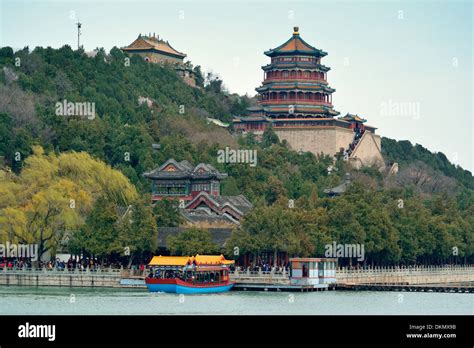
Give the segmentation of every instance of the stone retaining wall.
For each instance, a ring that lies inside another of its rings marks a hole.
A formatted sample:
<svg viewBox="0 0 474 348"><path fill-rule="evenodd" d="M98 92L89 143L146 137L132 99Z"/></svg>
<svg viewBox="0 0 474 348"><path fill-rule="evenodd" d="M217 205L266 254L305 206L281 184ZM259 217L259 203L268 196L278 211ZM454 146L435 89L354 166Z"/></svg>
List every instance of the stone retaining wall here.
<svg viewBox="0 0 474 348"><path fill-rule="evenodd" d="M49 272L26 272L22 271L14 272L11 271L5 272L0 271L0 285L21 286L52 286L75 287L120 287L120 281L121 277L119 271L115 274L108 274L78 273L62 273L64 274Z"/></svg>

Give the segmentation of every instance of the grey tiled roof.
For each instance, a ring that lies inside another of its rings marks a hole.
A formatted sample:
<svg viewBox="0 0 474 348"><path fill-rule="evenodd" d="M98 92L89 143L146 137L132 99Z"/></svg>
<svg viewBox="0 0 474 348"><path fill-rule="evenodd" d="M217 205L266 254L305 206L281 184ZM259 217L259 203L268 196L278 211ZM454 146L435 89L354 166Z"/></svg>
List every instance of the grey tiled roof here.
<svg viewBox="0 0 474 348"><path fill-rule="evenodd" d="M243 195L240 195L236 196L213 196L212 198L219 203L219 205L223 206L227 204L228 204L236 208L241 212L244 214L251 210L253 206L251 202L244 196Z"/></svg>
<svg viewBox="0 0 474 348"><path fill-rule="evenodd" d="M214 179L212 178L221 179L226 178L228 174L219 172L216 168L209 164L201 163L194 167L191 163L185 160L178 162L174 159L170 159L159 167L151 171L144 173L143 176L152 179ZM176 167L177 171L163 171L170 164Z"/></svg>
<svg viewBox="0 0 474 348"><path fill-rule="evenodd" d="M187 204L187 208L191 205L202 196L204 196L209 200L214 202L219 210L227 205L243 215L253 208L252 204L246 197L242 195L234 196L217 196L211 195L206 192L200 192L194 199Z"/></svg>
<svg viewBox="0 0 474 348"><path fill-rule="evenodd" d="M345 176L344 182L339 185L329 189L326 189L323 191L327 194L341 194L345 192L349 187L351 185L350 176L347 172Z"/></svg>
<svg viewBox="0 0 474 348"><path fill-rule="evenodd" d="M249 111L263 111L263 107L260 105L255 105L257 106L253 106L247 107L248 112Z"/></svg>
<svg viewBox="0 0 474 348"><path fill-rule="evenodd" d="M201 209L196 209L191 211L183 210L182 209L181 213L185 219L192 223L206 222L213 223L236 223L232 218L225 214L223 215L219 215L213 212L207 210Z"/></svg>
<svg viewBox="0 0 474 348"><path fill-rule="evenodd" d="M344 183L330 189L325 189L324 192L328 194L330 193L339 194L344 193L347 189L350 184L351 183Z"/></svg>
<svg viewBox="0 0 474 348"><path fill-rule="evenodd" d="M266 121L264 122L270 121L264 116L244 116L242 117L235 117L235 120L238 121L245 121L243 122L249 121L247 122L254 121Z"/></svg>

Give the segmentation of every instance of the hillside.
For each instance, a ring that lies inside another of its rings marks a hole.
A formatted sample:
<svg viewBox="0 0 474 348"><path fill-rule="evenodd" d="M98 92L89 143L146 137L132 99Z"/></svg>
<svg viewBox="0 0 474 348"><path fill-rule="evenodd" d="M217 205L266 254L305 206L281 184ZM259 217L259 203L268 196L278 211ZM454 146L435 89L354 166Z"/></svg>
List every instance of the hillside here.
<svg viewBox="0 0 474 348"><path fill-rule="evenodd" d="M413 145L409 140L399 141L383 137L382 140L382 150L384 157L387 161L397 162L401 168L405 168L418 161L423 162L432 169L440 172L448 177L453 178L466 187L474 190L474 178L471 172L451 163L442 152L433 153L419 144Z"/></svg>
<svg viewBox="0 0 474 348"><path fill-rule="evenodd" d="M238 138L227 130L206 122L206 116L229 122L232 114L241 113L250 102L248 98L230 95L223 90L222 81L211 75L206 77L200 88L192 88L183 83L171 67L148 64L138 57L131 57L129 67L125 62L126 55L114 47L108 55L102 49L93 57L65 46L59 49L37 48L30 52L26 49L14 53L9 47L0 50L0 131L0 156L4 156L4 165L18 174L31 151L32 145L41 145L45 152L85 152L122 172L142 194L149 193L149 183L141 176L144 172L171 158L193 162L207 162L228 173L230 177L223 182L222 194L231 195L243 193L258 207L255 214L272 220L272 214L281 214L280 208L290 199L296 200L302 216L289 215L288 219L295 222L295 229L285 236L288 242L277 246L282 250L291 244L293 253L306 254L320 253L323 241L337 240L366 243L370 261L378 263L403 262L441 262L452 258L451 249L455 246L461 250L460 256L472 258L474 222L474 179L471 173L451 164L442 153L433 154L420 145L383 138L382 146L386 160L398 162L400 166L400 180L389 180L376 170L367 167L358 171L348 168L344 161L339 160L330 174L327 169L333 163L330 157L319 158L309 153L299 154L278 141L270 129L260 144L252 137ZM258 166L223 164L217 162L217 150L228 146L256 149L258 153ZM94 119L56 115L56 102L64 101L96 103ZM334 199L325 198L324 189L338 185L349 170L355 185L344 195ZM266 243L265 226L258 232L248 222L243 224L243 233L255 233L255 245L262 245L261 249L252 251L273 250L275 245ZM399 211L395 209L401 198L411 210ZM149 98L153 105L139 104L139 97ZM151 149L153 143L162 145L159 151ZM251 215L247 221L259 221L258 216ZM422 169L414 174L412 166ZM424 179L422 184L418 179L421 174ZM307 241L305 245L295 240Z"/></svg>

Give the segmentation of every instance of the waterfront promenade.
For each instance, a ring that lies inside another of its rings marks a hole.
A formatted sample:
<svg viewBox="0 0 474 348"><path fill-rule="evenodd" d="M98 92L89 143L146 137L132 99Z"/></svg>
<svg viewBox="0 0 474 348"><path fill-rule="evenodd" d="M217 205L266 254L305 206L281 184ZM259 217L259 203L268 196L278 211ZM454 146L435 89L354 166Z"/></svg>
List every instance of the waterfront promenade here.
<svg viewBox="0 0 474 348"><path fill-rule="evenodd" d="M396 267L379 267L363 269L352 269L342 268L337 270L336 274L337 284L407 284L411 285L422 284L439 284L469 282L474 282L474 265L447 265L445 266L418 266Z"/></svg>
<svg viewBox="0 0 474 348"><path fill-rule="evenodd" d="M84 269L63 269L31 268L9 269L5 267L3 270L0 270L0 285L25 286L52 286L75 287L121 287L120 282L124 274L123 269L106 268L102 269L96 269L92 270L88 268Z"/></svg>
<svg viewBox="0 0 474 348"><path fill-rule="evenodd" d="M339 268L336 272L336 284L337 288L368 290L372 287L383 285L446 285L465 284L474 283L474 265L450 265L446 266L381 267L362 269ZM143 272L116 268L78 269L49 269L45 268L37 269L31 268L11 269L5 268L0 270L0 285L23 286L51 286L74 287L108 287L141 288L145 287L143 280L147 270ZM231 273L231 279L236 282L236 289L261 290L287 290L291 287L288 273L284 271L254 272L237 270Z"/></svg>
<svg viewBox="0 0 474 348"><path fill-rule="evenodd" d="M428 289L431 291L441 291L472 292L474 281L474 266L470 265L447 265L445 266L416 266L370 267L363 269L358 269L338 268L336 271L336 283L328 287L343 290L397 290L422 291ZM284 291L291 288L288 276L285 272L233 272L232 277L236 283L235 288L245 290L280 290Z"/></svg>

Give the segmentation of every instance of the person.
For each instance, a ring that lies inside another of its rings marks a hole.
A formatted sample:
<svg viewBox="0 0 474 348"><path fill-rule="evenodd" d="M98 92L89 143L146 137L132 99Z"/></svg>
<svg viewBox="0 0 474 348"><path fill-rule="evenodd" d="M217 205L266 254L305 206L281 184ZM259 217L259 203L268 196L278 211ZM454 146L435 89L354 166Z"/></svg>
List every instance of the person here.
<svg viewBox="0 0 474 348"><path fill-rule="evenodd" d="M307 268L305 264L303 264L302 272L302 276L305 277L309 276L308 275Z"/></svg>

